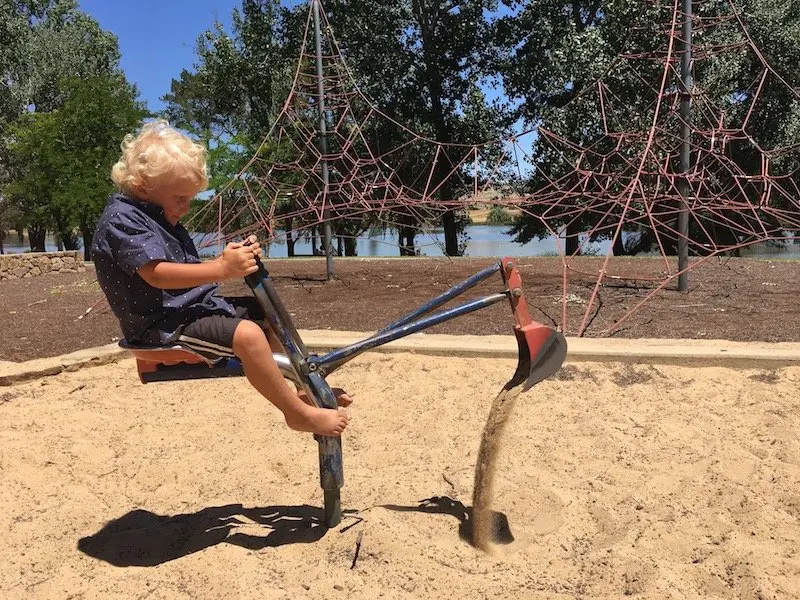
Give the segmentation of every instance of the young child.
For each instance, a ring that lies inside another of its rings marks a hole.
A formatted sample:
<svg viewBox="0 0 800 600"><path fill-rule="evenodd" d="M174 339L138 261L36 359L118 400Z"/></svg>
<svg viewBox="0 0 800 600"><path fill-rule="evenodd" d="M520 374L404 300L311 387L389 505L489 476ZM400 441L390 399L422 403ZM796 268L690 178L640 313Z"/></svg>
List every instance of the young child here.
<svg viewBox="0 0 800 600"><path fill-rule="evenodd" d="M241 360L247 378L253 387L283 412L287 425L293 429L328 436L339 436L349 422L347 412L319 408L304 400L288 385L272 356L271 339L276 350L278 342L258 324L264 317L254 298L226 298L221 295L217 282L243 277L256 271L256 257L262 253L254 235L249 239L250 245L229 242L220 256L213 260L202 262L189 234L179 221L189 210L191 200L208 185L205 148L159 119L145 125L137 136L127 135L122 145L122 155L110 174L120 193L111 196L98 224L91 249L99 283L120 323L124 335L130 342L148 344L181 343L208 357L235 356ZM336 390L340 405L346 406L351 400L344 391Z"/></svg>

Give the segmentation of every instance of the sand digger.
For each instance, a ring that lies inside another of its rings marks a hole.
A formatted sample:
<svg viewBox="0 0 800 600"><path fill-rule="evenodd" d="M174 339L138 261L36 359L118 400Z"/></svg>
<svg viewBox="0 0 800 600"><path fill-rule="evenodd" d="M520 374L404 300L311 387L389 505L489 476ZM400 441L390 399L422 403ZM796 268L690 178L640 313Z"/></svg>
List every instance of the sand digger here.
<svg viewBox="0 0 800 600"><path fill-rule="evenodd" d="M536 322L531 318L522 287L521 277L513 259L506 257L463 281L367 338L353 344L321 355L309 353L279 297L273 281L262 261L258 260L258 271L244 278L267 317L267 323L280 341L284 351L273 356L285 377L303 388L317 406L337 410L336 397L324 378L362 353L403 337L505 300L510 302L514 320L513 328L519 349L518 368L503 389L514 394L525 391L558 371L566 357L567 343L562 333ZM143 383L173 380L242 375L241 365L234 359L219 359L213 362L180 345L160 346L140 346L123 340L119 343L136 357L139 376ZM340 490L344 482L341 438L314 435L319 445L320 482L324 495L324 522L329 528L338 525L341 520ZM496 274L500 274L503 282L502 291L434 312L438 308Z"/></svg>

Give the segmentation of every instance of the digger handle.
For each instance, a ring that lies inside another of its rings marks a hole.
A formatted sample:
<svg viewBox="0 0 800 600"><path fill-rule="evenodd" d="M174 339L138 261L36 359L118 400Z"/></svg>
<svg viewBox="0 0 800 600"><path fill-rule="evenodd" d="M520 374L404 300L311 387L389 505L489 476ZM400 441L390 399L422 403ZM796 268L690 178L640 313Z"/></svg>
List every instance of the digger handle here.
<svg viewBox="0 0 800 600"><path fill-rule="evenodd" d="M255 259L258 270L255 272L245 276L245 280L249 287L254 288L263 280L269 277L269 273L260 257L256 256ZM245 241L243 245L247 246L251 245L249 241Z"/></svg>

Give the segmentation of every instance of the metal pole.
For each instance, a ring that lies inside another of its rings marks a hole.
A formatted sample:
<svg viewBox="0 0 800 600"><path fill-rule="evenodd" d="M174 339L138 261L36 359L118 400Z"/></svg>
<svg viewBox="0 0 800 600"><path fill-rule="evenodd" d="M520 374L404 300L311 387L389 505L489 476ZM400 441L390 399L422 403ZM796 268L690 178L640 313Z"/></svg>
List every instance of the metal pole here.
<svg viewBox="0 0 800 600"><path fill-rule="evenodd" d="M307 359L308 365L320 368L326 376L345 363L366 351L444 322L484 308L508 298L508 293L496 293L478 299L466 302L458 306L435 313L431 315L393 329L375 335L345 347L334 350L321 357L312 356Z"/></svg>
<svg viewBox="0 0 800 600"><path fill-rule="evenodd" d="M307 372L305 365L308 357L305 346L276 292L271 278L263 263L257 258L258 271L244 278L266 316L270 327L278 337L287 353L287 359L291 369L310 398L315 399L317 406L328 409L338 410L336 399L330 387L320 373ZM320 484L324 492L324 510L325 522L328 527L335 527L341 520L340 488L344 485L343 470L343 458L341 437L326 437L315 435L318 445L320 476Z"/></svg>
<svg viewBox="0 0 800 600"><path fill-rule="evenodd" d="M679 271L678 286L679 291L686 291L688 287L688 274L685 270L688 268L689 204L691 193L688 177L691 167L691 130L690 126L692 93L693 84L691 71L692 55L692 0L683 0L683 23L682 27L683 51L681 58L681 105L680 112L682 124L681 170L682 176L679 182L679 190L683 204L678 215L678 267Z"/></svg>
<svg viewBox="0 0 800 600"><path fill-rule="evenodd" d="M322 59L321 29L320 20L320 0L312 0L312 5L315 36L316 63L318 96L317 101L319 116L319 147L322 157L321 161L323 185L323 200L328 203L329 173L326 157L327 153L327 126L325 110L325 98L324 75ZM332 235L328 209L323 210L324 230L324 242L326 258L326 274L328 282L333 279L333 258Z"/></svg>

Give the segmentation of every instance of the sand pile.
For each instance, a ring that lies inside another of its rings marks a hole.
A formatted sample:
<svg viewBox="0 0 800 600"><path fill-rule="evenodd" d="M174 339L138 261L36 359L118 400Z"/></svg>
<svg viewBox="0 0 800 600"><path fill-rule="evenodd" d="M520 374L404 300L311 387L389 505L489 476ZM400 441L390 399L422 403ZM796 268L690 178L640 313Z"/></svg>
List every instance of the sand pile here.
<svg viewBox="0 0 800 600"><path fill-rule="evenodd" d="M155 600L410 599L422 598L595 599L800 599L800 367L774 371L611 364L571 365L515 400L505 397L503 409L517 403L502 429L502 451L495 456L491 508L506 517L514 541L487 555L459 534L469 521L480 437L492 408L485 400L504 385L517 363L513 360L451 359L411 354L369 354L333 374L330 382L356 394L352 423L344 439L343 525L327 532L322 526L317 449L312 436L291 433L275 410L259 400L243 379L140 385L131 360L0 389L0 599L106 598Z"/></svg>

